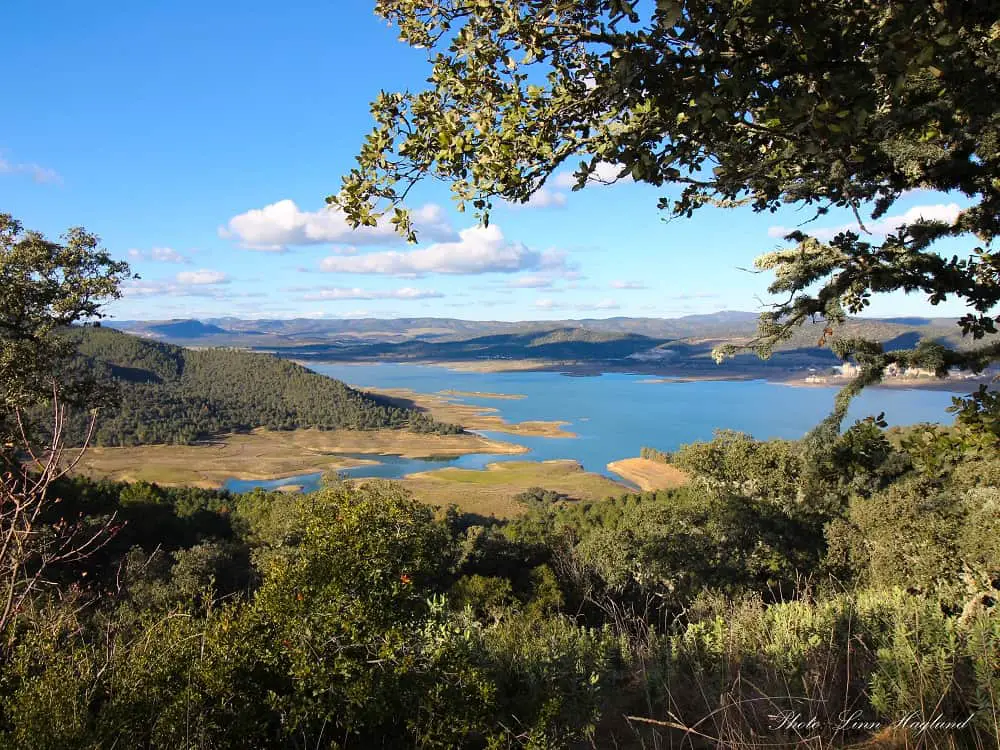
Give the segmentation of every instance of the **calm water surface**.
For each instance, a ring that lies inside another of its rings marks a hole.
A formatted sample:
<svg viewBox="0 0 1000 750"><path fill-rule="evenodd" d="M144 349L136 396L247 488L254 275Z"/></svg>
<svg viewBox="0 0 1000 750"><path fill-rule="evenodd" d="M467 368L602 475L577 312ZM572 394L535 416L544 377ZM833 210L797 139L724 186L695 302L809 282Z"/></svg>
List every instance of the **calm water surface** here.
<svg viewBox="0 0 1000 750"><path fill-rule="evenodd" d="M524 395L516 400L461 396L464 403L494 407L509 423L527 420L564 421L577 438L541 438L482 432L484 436L525 445L531 452L518 455L471 454L454 459L432 461L397 457L375 457L382 463L345 470L346 476L397 478L410 473L448 466L479 469L494 461L517 460L577 459L586 470L618 478L605 469L608 462L638 455L642 445L670 451L687 442L710 439L716 429L732 429L752 434L755 438L800 438L830 412L837 387L799 388L759 381L653 382L652 376L614 373L590 377L572 377L553 372L472 373L451 371L443 367L401 364L350 365L317 363L310 368L359 388L407 388L423 393L453 390ZM847 422L883 411L889 424L900 425L951 420L945 411L954 393L912 389L869 389L854 401ZM319 486L320 473L263 482L231 480L224 485L234 492L302 483L307 492Z"/></svg>

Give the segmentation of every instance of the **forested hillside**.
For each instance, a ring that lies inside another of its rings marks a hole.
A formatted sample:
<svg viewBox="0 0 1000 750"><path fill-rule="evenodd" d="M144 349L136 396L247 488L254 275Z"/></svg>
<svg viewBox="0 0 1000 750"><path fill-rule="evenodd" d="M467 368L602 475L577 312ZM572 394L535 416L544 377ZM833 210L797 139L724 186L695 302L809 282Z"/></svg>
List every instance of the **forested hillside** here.
<svg viewBox="0 0 1000 750"><path fill-rule="evenodd" d="M424 506L394 482L333 483L310 495L222 492L74 479L60 483L50 532L57 535L76 517L87 536L110 516L118 522L97 554L55 567L50 574L58 598L43 591L17 619L13 645L0 636L0 747L124 747L168 748L367 747L481 748L682 747L698 750L806 747L801 733L775 724L776 711L817 717L811 748L995 748L1000 689L1000 624L996 605L1000 576L1000 460L996 396L982 393L961 402L955 426L886 431L875 421L862 421L820 443L757 440L731 431L678 449L670 459L693 477L684 488L583 503L541 488L521 494L525 513L507 522ZM896 744L868 742L878 727L899 727ZM926 733L919 727L933 719L951 728ZM841 717L855 714L866 720L848 726Z"/></svg>
<svg viewBox="0 0 1000 750"><path fill-rule="evenodd" d="M260 427L277 430L302 428L351 429L407 428L421 432L458 432L462 428L439 423L419 412L395 406L353 389L339 381L314 373L299 365L270 355L222 349L189 350L140 338L104 328L78 328L69 333L78 347L80 363L101 379L112 380L117 387L108 404L100 410L94 443L111 446L168 443L187 443L216 434L249 430ZM73 420L73 437L80 440L85 417L81 414Z"/></svg>

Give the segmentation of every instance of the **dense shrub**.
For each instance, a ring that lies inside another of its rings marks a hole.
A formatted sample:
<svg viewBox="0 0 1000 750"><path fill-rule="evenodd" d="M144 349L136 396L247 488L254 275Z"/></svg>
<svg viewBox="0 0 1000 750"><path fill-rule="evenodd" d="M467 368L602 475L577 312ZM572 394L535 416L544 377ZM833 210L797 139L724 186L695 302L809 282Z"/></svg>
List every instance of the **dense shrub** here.
<svg viewBox="0 0 1000 750"><path fill-rule="evenodd" d="M0 644L0 746L35 748L92 747L485 747L666 746L708 747L794 746L813 736L827 748L886 737L957 747L994 747L1000 694L1000 472L988 416L967 414L955 427L885 431L876 419L855 424L826 446L760 441L733 432L681 449L675 457L694 477L686 487L582 503L538 487L523 494L523 515L505 522L424 506L393 482L333 482L310 496L258 491L238 496L208 490L80 480L59 482L60 502L41 522L49 530L70 519L115 516L126 523L98 554L55 569ZM913 721L970 719L955 731L923 733ZM774 722L798 714L812 726Z"/></svg>

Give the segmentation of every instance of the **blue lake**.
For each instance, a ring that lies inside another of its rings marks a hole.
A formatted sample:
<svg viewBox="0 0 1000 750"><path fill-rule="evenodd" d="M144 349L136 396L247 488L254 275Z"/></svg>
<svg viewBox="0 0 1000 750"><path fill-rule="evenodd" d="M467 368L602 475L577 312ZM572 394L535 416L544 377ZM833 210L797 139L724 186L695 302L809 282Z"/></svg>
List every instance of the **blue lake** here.
<svg viewBox="0 0 1000 750"><path fill-rule="evenodd" d="M710 439L716 429L735 429L760 439L801 437L831 411L837 387L793 387L761 381L654 382L650 375L611 373L589 377L566 376L555 372L474 373L453 371L439 366L399 364L350 365L317 363L310 368L359 388L407 388L424 394L448 390L524 395L518 400L461 396L461 402L495 408L509 423L530 420L563 421L576 438L542 438L483 432L488 437L525 445L531 452L518 455L473 454L446 460L424 460L387 456L362 456L381 463L342 471L346 476L396 478L415 472L450 466L480 469L492 461L519 460L577 459L586 470L621 479L606 470L607 462L638 455L642 445L670 451L687 442ZM848 421L883 412L889 424L902 425L923 422L949 422L952 418L944 411L955 394L943 391L895 389L868 389L853 402ZM237 493L259 487L271 489L283 485L302 484L307 492L319 486L320 473L263 482L230 480L224 486Z"/></svg>

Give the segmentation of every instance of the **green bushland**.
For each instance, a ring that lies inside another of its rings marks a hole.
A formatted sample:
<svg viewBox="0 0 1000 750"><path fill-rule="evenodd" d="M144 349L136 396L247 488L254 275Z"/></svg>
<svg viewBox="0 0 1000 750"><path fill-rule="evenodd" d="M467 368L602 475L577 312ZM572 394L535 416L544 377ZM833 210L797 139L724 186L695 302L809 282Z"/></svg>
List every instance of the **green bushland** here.
<svg viewBox="0 0 1000 750"><path fill-rule="evenodd" d="M667 464L671 463L671 455L669 452L663 451L647 446L642 446L640 450L640 457L646 459L655 461Z"/></svg>
<svg viewBox="0 0 1000 750"><path fill-rule="evenodd" d="M693 478L682 488L579 503L539 487L521 494L525 515L503 522L419 504L394 482L332 483L312 495L228 492L66 479L51 491L63 500L49 509L47 529L68 518L93 525L114 513L119 530L95 555L53 568L50 587L40 588L0 640L0 744L26 748L105 747L527 747L620 746L749 747L763 739L789 748L811 732L832 746L868 740L874 728L835 728L845 710L869 725L937 717L970 721L962 730L925 734L923 740L972 747L995 747L1000 676L1000 460L996 397L986 391L959 403L957 424L887 431L875 420L861 421L831 441L759 441L731 431L678 449L672 460ZM817 731L775 729L773 716L787 710L818 719ZM697 725L702 737L675 728Z"/></svg>
<svg viewBox="0 0 1000 750"><path fill-rule="evenodd" d="M172 443L188 444L215 435L254 429L289 430L301 428L336 429L361 429L404 428L419 432L461 433L459 426L440 423L417 410L402 408L275 356L228 349L192 350L156 342L104 328L74 328L69 333L79 355L73 366L99 381L115 385L100 412L94 437L96 445L119 446ZM72 423L72 434L78 442L85 430L86 415L78 411Z"/></svg>

